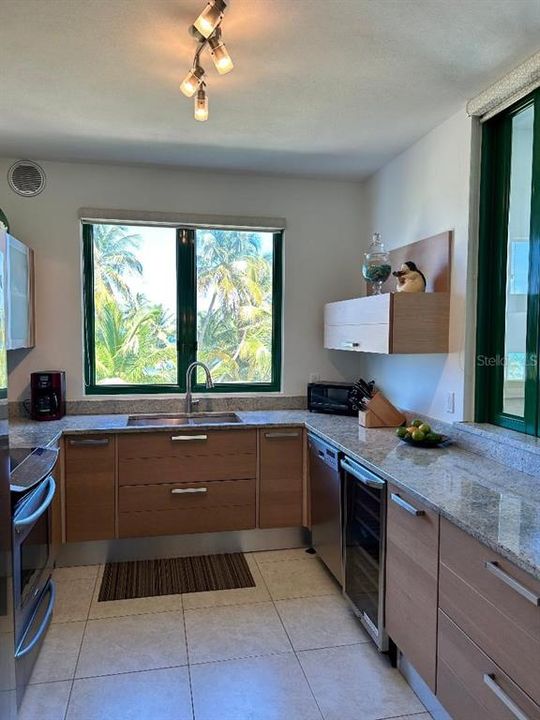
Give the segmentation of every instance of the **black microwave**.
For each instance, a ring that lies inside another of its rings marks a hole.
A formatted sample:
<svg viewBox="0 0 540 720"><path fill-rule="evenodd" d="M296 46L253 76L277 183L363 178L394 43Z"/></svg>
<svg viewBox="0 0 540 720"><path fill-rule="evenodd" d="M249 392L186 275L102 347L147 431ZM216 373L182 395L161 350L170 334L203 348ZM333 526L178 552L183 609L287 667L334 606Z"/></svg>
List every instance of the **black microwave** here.
<svg viewBox="0 0 540 720"><path fill-rule="evenodd" d="M307 399L308 411L313 412L347 415L356 415L358 412L351 407L350 398L350 394L353 388L353 384L344 382L322 381L308 384Z"/></svg>

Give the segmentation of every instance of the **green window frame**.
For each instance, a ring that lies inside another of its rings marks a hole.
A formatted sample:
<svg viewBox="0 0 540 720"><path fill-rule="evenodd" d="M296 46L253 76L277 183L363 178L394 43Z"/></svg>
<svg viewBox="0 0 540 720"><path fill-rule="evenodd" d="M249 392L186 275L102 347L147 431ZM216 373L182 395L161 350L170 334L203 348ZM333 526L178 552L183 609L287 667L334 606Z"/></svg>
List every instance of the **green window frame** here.
<svg viewBox="0 0 540 720"><path fill-rule="evenodd" d="M481 170L477 321L475 413L475 421L490 423L532 435L540 435L540 377L538 364L540 335L539 331L540 317L540 88L483 124ZM514 116L528 108L534 109L532 160L532 186L529 243L528 286L526 301L526 337L524 383L524 411L522 416L513 415L503 410L504 364L510 358L505 358L505 336L508 230L512 150L512 123Z"/></svg>
<svg viewBox="0 0 540 720"><path fill-rule="evenodd" d="M84 368L85 394L90 395L156 394L186 393L185 378L188 365L197 359L197 300L196 277L196 250L195 243L196 231L205 229L220 230L258 231L260 228L204 227L176 227L177 328L177 382L172 384L148 385L144 384L102 385L96 383L95 349L94 260L93 227L97 225L126 225L145 224L121 222L82 222L83 280L84 341ZM271 378L269 382L238 383L234 382L216 382L211 390L207 390L204 384L195 382L197 372L193 377L194 381L193 390L198 393L236 393L247 392L254 393L277 392L281 390L282 340L283 244L283 231L269 231L273 233L272 282Z"/></svg>

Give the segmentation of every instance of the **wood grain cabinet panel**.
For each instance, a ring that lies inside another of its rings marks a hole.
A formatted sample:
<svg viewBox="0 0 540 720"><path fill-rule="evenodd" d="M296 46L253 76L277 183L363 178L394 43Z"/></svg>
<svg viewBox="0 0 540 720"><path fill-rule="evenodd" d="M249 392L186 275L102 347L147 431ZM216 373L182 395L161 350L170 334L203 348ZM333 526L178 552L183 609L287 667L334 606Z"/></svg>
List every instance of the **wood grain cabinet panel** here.
<svg viewBox="0 0 540 720"><path fill-rule="evenodd" d="M202 484L185 483L170 485L136 486L120 488L119 501L119 537L134 537L250 529L255 528L255 479L247 480L210 482Z"/></svg>
<svg viewBox="0 0 540 720"><path fill-rule="evenodd" d="M66 538L67 542L109 539L115 537L115 436L98 434L70 436L65 438L65 486Z"/></svg>
<svg viewBox="0 0 540 720"><path fill-rule="evenodd" d="M260 482L259 489L259 524L261 528L288 527L298 527L302 525L303 515L303 498L304 482L303 475L304 453L304 442L303 429L296 427L266 428L259 431Z"/></svg>
<svg viewBox="0 0 540 720"><path fill-rule="evenodd" d="M170 432L140 433L119 435L118 440L119 470L119 485L142 485L185 482L204 482L222 480L252 479L256 477L256 430L212 430L191 428Z"/></svg>
<svg viewBox="0 0 540 720"><path fill-rule="evenodd" d="M223 506L250 506L255 508L255 480L212 481L205 483L182 483L141 486L124 486L119 489L119 513L154 510L166 510L182 508L191 508L195 510L203 508L213 508Z"/></svg>
<svg viewBox="0 0 540 720"><path fill-rule="evenodd" d="M536 703L453 622L444 612L439 611L439 626L437 697L454 720L516 720L516 718L526 718L530 720L540 720L540 706Z"/></svg>
<svg viewBox="0 0 540 720"><path fill-rule="evenodd" d="M388 634L413 665L431 689L435 692L436 682L437 607L438 577L439 515L425 506L411 495L392 485L388 485L387 537L385 615Z"/></svg>
<svg viewBox="0 0 540 720"><path fill-rule="evenodd" d="M540 582L448 521L442 520L441 527L440 608L522 688L540 705L540 609L536 600L540 595Z"/></svg>

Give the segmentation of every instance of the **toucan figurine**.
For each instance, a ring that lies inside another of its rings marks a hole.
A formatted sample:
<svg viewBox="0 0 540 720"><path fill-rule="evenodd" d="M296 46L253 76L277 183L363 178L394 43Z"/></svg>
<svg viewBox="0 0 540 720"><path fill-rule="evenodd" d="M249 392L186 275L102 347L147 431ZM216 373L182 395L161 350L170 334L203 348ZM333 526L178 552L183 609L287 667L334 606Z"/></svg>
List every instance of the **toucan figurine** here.
<svg viewBox="0 0 540 720"><path fill-rule="evenodd" d="M408 292L412 293L419 292L425 292L426 286L426 279L422 272L417 267L415 263L411 261L408 261L401 265L399 271L394 271L393 274L397 279L397 284L396 288L397 292Z"/></svg>

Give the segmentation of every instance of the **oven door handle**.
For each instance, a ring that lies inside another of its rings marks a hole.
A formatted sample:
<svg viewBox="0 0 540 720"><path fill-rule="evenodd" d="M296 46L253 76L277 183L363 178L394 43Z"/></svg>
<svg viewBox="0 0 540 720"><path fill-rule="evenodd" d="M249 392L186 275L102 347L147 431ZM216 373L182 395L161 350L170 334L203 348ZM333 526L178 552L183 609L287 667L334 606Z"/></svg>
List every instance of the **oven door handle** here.
<svg viewBox="0 0 540 720"><path fill-rule="evenodd" d="M346 458L343 458L340 463L343 470L350 474L363 484L372 488L382 488L386 485L385 481L377 477L366 469L362 468L362 466L354 464Z"/></svg>
<svg viewBox="0 0 540 720"><path fill-rule="evenodd" d="M17 648L15 654L15 659L20 659L32 652L32 651L40 641L46 632L52 618L56 597L56 584L51 578L44 593L44 596L48 591L50 596L47 608L42 621L31 641L26 645L24 644L27 636L24 636L20 644Z"/></svg>
<svg viewBox="0 0 540 720"><path fill-rule="evenodd" d="M56 491L56 484L52 475L50 475L46 482L48 483L49 487L47 494L41 505L32 513L26 517L14 519L13 525L16 532L19 533L36 522L45 512L48 509L52 502Z"/></svg>

